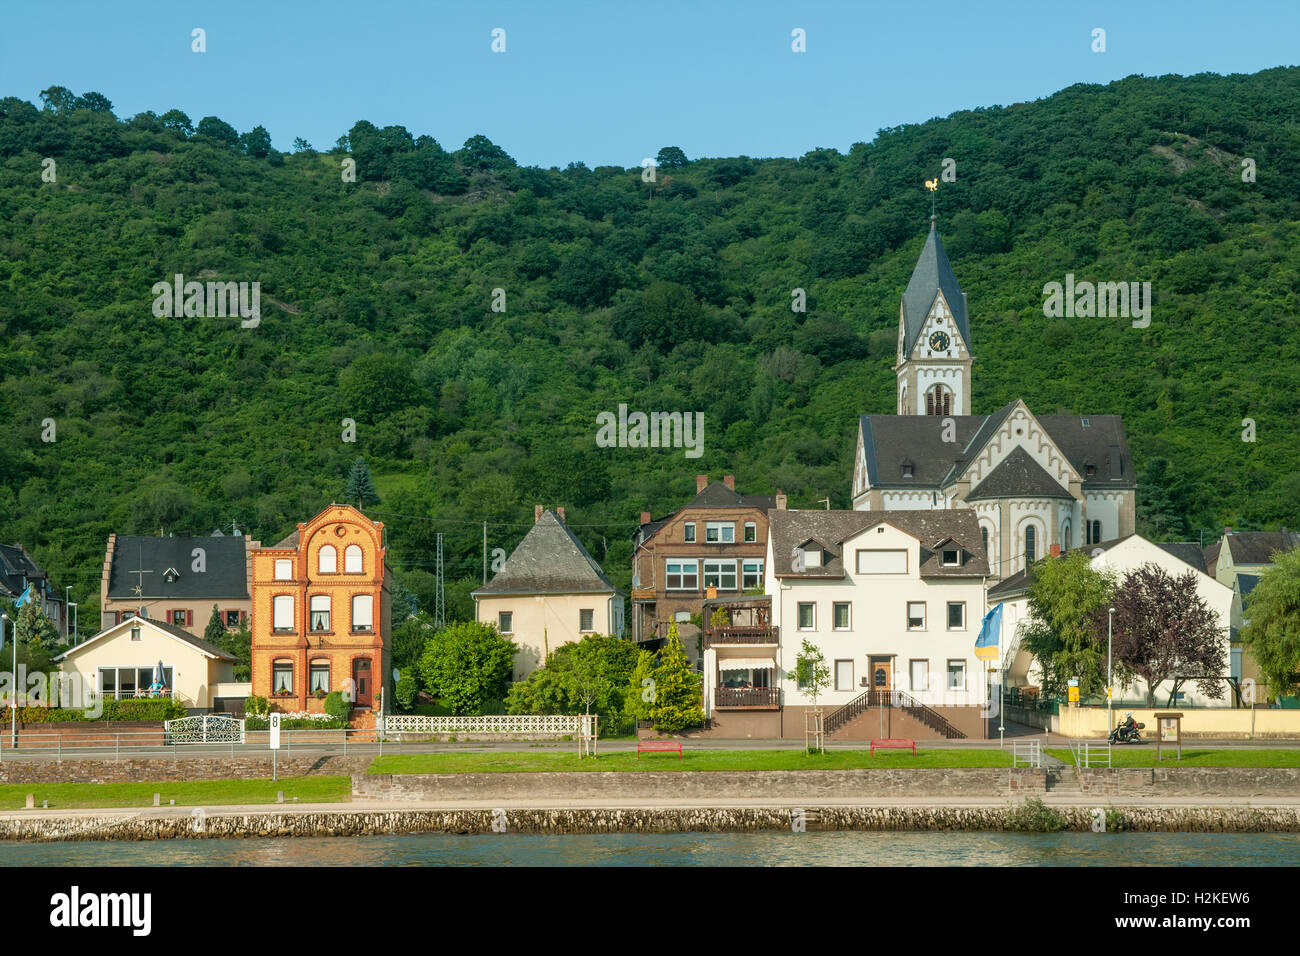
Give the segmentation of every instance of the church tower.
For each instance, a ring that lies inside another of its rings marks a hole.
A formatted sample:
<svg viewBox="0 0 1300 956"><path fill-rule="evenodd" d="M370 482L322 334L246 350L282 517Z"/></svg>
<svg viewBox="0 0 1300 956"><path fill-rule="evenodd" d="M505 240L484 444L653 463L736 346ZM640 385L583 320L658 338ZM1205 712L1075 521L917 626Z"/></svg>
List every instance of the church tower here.
<svg viewBox="0 0 1300 956"><path fill-rule="evenodd" d="M896 370L898 399L897 410L900 415L968 416L973 414L971 403L971 375L972 357L966 296L959 286L937 232L935 218L932 214L930 231L901 302Z"/></svg>

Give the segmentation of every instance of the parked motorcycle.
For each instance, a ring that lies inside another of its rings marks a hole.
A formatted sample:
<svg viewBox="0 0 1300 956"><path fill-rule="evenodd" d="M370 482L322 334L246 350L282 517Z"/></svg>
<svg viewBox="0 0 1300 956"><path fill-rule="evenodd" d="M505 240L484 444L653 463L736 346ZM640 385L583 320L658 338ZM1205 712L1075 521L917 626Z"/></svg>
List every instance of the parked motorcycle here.
<svg viewBox="0 0 1300 956"><path fill-rule="evenodd" d="M1126 719L1113 729L1108 737L1111 744L1120 743L1143 743L1139 731L1145 728L1145 724L1134 720L1131 712L1126 714Z"/></svg>

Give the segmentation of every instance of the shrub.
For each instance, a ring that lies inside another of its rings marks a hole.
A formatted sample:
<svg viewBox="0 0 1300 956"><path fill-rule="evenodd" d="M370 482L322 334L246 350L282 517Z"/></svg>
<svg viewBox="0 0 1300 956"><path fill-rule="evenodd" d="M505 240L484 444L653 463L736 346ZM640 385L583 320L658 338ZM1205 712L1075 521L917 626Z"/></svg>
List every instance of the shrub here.
<svg viewBox="0 0 1300 956"><path fill-rule="evenodd" d="M26 706L19 708L18 720L25 724L94 721L129 721L138 722L163 721L185 717L188 713L184 706L170 699L158 698L154 699L103 700L103 713L98 717L90 717L81 709Z"/></svg>
<svg viewBox="0 0 1300 956"><path fill-rule="evenodd" d="M323 707L325 714L346 724L350 718L352 709L352 703L344 698L343 694L339 691L332 691L326 695Z"/></svg>
<svg viewBox="0 0 1300 956"><path fill-rule="evenodd" d="M419 690L418 684L413 674L409 670L403 673L395 688L395 695L398 706L404 712L410 712L414 706Z"/></svg>
<svg viewBox="0 0 1300 956"><path fill-rule="evenodd" d="M1023 804L1007 811L1006 819L1006 829L1030 832L1056 832L1064 827L1065 821L1061 814L1037 798L1029 798Z"/></svg>
<svg viewBox="0 0 1300 956"><path fill-rule="evenodd" d="M247 698L245 702L245 712L248 717L266 717L269 713L269 701L264 697L253 695Z"/></svg>

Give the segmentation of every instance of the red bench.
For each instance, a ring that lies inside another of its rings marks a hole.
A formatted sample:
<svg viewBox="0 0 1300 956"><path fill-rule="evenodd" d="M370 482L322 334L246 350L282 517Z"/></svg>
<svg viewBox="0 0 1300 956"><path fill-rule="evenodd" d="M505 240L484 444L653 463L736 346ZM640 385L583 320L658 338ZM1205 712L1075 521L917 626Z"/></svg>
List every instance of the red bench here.
<svg viewBox="0 0 1300 956"><path fill-rule="evenodd" d="M667 740L643 740L638 741L637 752L637 760L642 752L670 752L675 750L678 754L680 760L682 755L682 746L679 741Z"/></svg>
<svg viewBox="0 0 1300 956"><path fill-rule="evenodd" d="M872 739L870 744L871 752L871 756L874 756L875 749L911 749L914 756L916 752L915 740L908 738L890 738L886 739Z"/></svg>

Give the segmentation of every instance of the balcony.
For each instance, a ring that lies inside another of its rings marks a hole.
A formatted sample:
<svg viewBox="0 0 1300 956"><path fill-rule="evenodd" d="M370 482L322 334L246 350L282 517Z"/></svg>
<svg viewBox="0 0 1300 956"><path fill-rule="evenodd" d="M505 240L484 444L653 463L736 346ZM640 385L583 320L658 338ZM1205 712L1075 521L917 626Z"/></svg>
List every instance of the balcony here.
<svg viewBox="0 0 1300 956"><path fill-rule="evenodd" d="M714 709L780 709L780 689L776 687L729 688L725 686L718 686L714 692Z"/></svg>
<svg viewBox="0 0 1300 956"><path fill-rule="evenodd" d="M733 626L712 627L705 631L705 646L716 645L775 645L779 643L779 627L770 625L760 626Z"/></svg>

